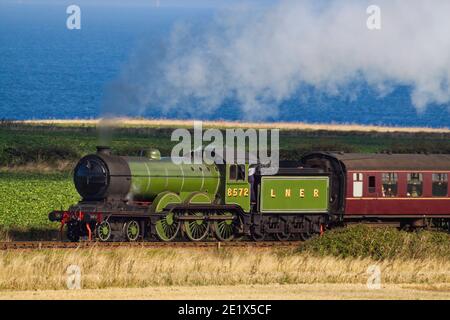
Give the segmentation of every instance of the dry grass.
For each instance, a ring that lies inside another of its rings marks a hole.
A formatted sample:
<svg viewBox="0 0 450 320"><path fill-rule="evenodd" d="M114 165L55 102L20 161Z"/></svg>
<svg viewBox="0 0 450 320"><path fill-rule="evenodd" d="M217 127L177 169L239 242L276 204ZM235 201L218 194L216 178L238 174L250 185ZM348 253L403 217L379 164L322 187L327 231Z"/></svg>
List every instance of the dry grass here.
<svg viewBox="0 0 450 320"><path fill-rule="evenodd" d="M136 287L187 286L259 285L276 284L315 284L322 283L365 284L368 278L367 269L370 265L376 264L381 268L383 284L420 284L435 285L450 284L450 260L434 258L415 260L394 259L377 262L369 258L361 259L353 258L319 257L278 249L210 249L181 248L177 249L136 249L122 248L109 250L93 248L74 250L10 251L0 252L0 290L39 290L62 289L66 287L66 270L69 265L79 265L82 273L82 287L88 289L99 289L119 287L124 288Z"/></svg>
<svg viewBox="0 0 450 320"><path fill-rule="evenodd" d="M254 129L265 128L269 129L278 128L284 130L320 130L346 132L350 131L363 132L380 132L384 133L393 132L416 133L450 133L450 128L407 127L394 127L367 125L349 124L312 124L297 122L281 122L265 123L261 122L257 123L247 122L219 121L203 121L203 128L213 127L218 128L256 128ZM193 120L148 119L119 118L112 121L105 121L106 124L112 124L124 127L186 127L193 128ZM97 119L87 119L59 120L56 119L52 120L35 120L15 121L15 123L21 123L39 125L79 126L96 126L103 120Z"/></svg>
<svg viewBox="0 0 450 320"><path fill-rule="evenodd" d="M202 299L200 300L235 299L243 300L252 299L264 300L319 299L445 299L450 299L450 286L442 285L430 287L426 285L406 285L390 284L384 285L378 290L369 290L366 285L356 284L269 284L271 285L199 286L164 286L140 288L119 288L97 289L69 290L21 291L6 291L0 292L0 299L42 299L46 300L65 299L71 300L78 299L160 299L183 300Z"/></svg>

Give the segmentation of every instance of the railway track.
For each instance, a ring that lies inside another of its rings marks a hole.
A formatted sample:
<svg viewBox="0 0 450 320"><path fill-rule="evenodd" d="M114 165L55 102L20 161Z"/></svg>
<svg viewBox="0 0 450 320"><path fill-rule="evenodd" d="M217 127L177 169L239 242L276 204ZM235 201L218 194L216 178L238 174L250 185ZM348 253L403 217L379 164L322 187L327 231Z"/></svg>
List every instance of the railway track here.
<svg viewBox="0 0 450 320"><path fill-rule="evenodd" d="M30 249L34 250L45 249L75 249L98 248L166 248L170 247L177 248L212 248L235 247L273 248L280 247L294 247L298 246L300 242L296 241L288 241L284 242L276 241L270 241L258 242L248 241L212 242L214 241L204 242L72 242L50 241L13 241L11 242L0 242L0 250L11 250Z"/></svg>

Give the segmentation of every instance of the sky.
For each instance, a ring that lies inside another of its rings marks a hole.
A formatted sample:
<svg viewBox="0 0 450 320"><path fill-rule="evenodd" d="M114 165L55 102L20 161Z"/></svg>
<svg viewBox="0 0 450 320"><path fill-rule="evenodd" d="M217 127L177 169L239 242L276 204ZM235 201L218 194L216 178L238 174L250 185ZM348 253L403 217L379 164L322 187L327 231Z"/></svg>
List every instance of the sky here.
<svg viewBox="0 0 450 320"><path fill-rule="evenodd" d="M125 7L146 6L176 7L199 8L232 7L244 3L250 5L263 5L276 2L278 0L0 0L0 4L44 5L54 4L55 5L66 5L75 4L81 6L121 6Z"/></svg>

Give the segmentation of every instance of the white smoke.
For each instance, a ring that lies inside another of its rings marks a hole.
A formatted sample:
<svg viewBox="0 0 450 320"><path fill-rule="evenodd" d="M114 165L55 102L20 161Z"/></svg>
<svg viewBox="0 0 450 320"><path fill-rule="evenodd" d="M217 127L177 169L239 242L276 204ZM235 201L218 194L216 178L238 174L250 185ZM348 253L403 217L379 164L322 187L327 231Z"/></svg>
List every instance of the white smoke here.
<svg viewBox="0 0 450 320"><path fill-rule="evenodd" d="M121 110L126 107L142 112L157 108L161 113L194 116L211 113L228 101L238 102L245 119L261 119L276 115L276 106L288 99L297 99L300 105L302 88L309 87L329 96L340 95L358 97L358 84L367 84L382 96L388 94L399 85L411 87L411 101L420 113L430 104L449 104L450 97L450 0L377 0L369 1L353 0L341 1L287 0L263 7L239 7L221 13L205 29L191 28L185 24L178 24L171 33L171 37L159 52L141 56L132 61L120 80L114 85L114 95L109 100ZM374 4L381 8L381 30L369 30L366 25L367 17L366 8Z"/></svg>

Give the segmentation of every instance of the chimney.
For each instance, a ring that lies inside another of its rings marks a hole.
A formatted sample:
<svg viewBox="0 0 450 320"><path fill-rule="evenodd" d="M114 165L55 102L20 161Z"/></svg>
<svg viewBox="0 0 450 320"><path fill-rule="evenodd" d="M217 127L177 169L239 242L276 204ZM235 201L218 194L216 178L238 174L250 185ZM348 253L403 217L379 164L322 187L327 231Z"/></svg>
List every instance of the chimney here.
<svg viewBox="0 0 450 320"><path fill-rule="evenodd" d="M97 154L110 155L111 155L111 151L110 147L106 146L98 146L96 147L97 151Z"/></svg>

